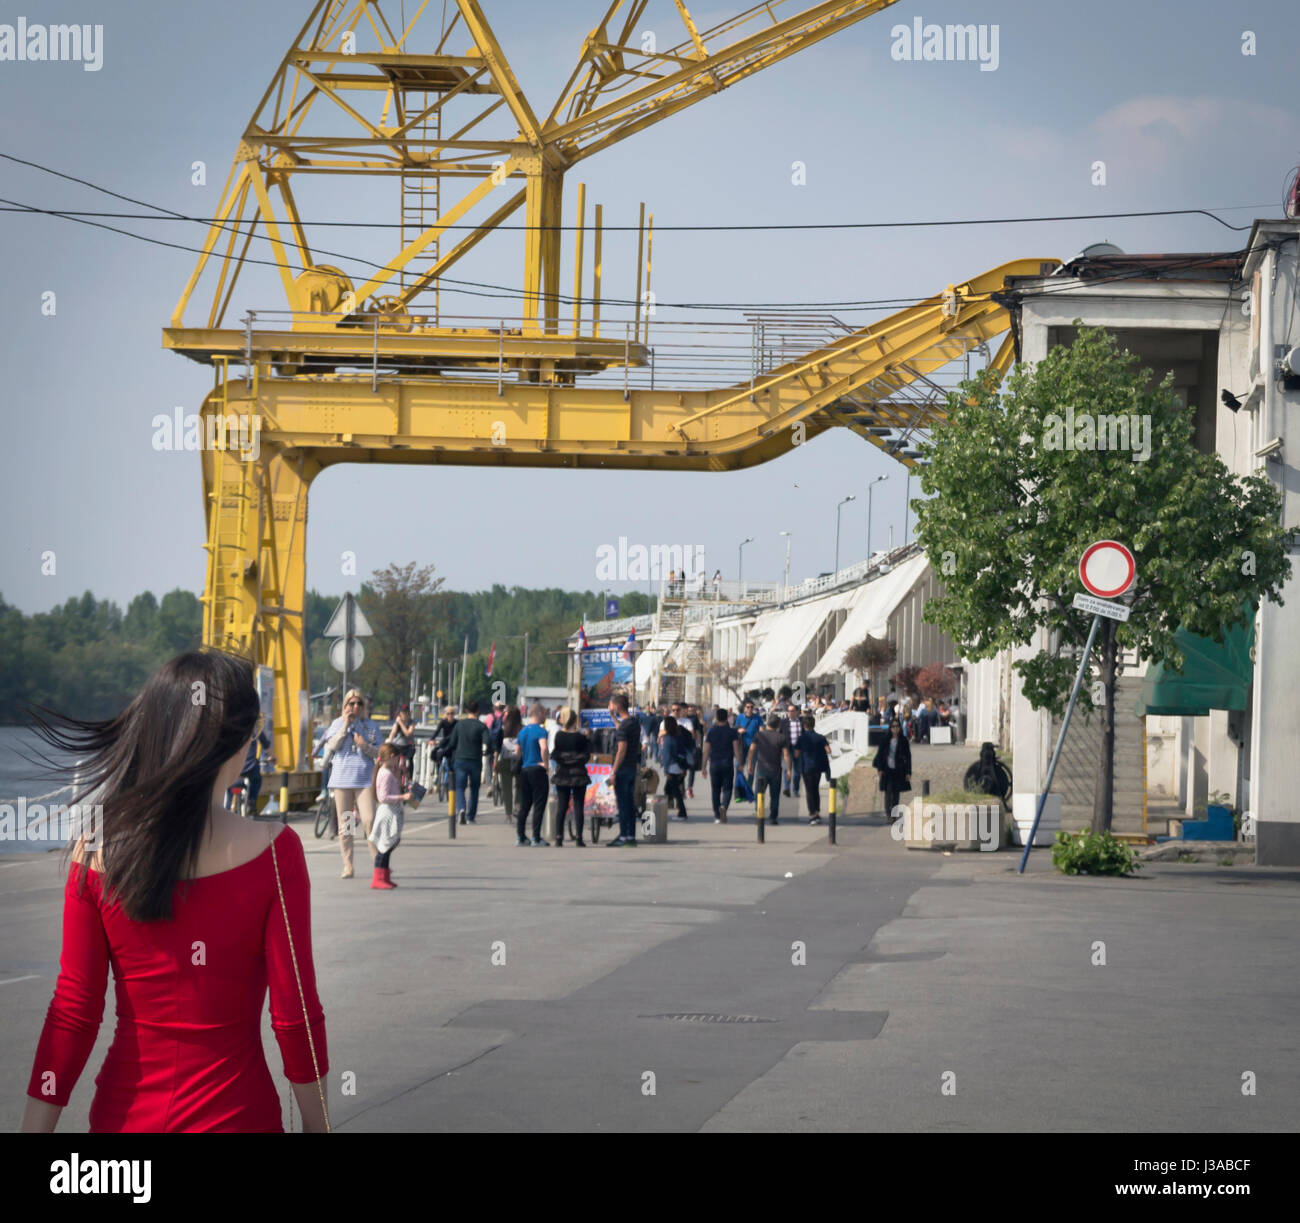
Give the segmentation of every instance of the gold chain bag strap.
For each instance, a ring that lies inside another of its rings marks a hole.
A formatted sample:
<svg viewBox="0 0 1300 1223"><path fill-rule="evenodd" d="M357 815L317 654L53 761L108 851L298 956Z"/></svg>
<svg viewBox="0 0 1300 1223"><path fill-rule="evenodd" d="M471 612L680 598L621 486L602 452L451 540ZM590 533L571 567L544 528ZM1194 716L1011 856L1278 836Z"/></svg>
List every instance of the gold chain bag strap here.
<svg viewBox="0 0 1300 1223"><path fill-rule="evenodd" d="M323 1088L304 993L287 911L275 849L275 842L278 838L278 833L271 843L271 848L278 893L304 1018L308 1043L325 1120L326 1132L332 1132L327 1102ZM293 1095L291 1086L289 1093L289 1126L291 1133L293 1125Z"/></svg>

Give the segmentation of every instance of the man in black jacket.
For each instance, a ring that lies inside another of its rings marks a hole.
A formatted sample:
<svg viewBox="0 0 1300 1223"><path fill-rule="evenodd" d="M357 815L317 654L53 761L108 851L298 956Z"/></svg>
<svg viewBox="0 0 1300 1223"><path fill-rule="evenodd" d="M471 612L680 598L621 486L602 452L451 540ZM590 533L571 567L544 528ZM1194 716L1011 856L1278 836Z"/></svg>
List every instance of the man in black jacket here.
<svg viewBox="0 0 1300 1223"><path fill-rule="evenodd" d="M754 788L756 797L765 789L770 790L769 822L774 826L779 823L779 803L783 765L787 772L792 766L789 735L782 727L782 718L774 712L768 716L766 728L758 731L749 752L746 766L753 769L756 764Z"/></svg>
<svg viewBox="0 0 1300 1223"><path fill-rule="evenodd" d="M455 779L456 800L460 824L475 823L483 766L483 758L490 745L490 736L487 726L478 718L478 703L471 701L467 706L464 716L456 722L447 739L447 750L450 755ZM466 788L468 784L470 799L466 803Z"/></svg>

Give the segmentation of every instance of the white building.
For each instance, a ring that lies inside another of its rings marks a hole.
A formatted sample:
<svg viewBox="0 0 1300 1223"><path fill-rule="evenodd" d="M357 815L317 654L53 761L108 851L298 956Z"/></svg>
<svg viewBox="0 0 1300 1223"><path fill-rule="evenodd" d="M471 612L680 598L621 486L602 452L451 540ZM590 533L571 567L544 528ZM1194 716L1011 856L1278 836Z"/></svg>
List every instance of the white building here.
<svg viewBox="0 0 1300 1223"><path fill-rule="evenodd" d="M1173 369L1176 387L1195 416L1196 445L1217 452L1229 470L1243 474L1261 470L1283 494L1283 526L1300 529L1300 457L1288 443L1300 437L1300 308L1297 272L1300 220L1257 221L1243 253L1127 256L1113 247L1093 248L1049 277L1018 280L999 298L1011 307L1020 361L1036 362L1055 344L1071 342L1075 320L1109 329L1159 377ZM1253 677L1242 709L1200 709L1189 701L1186 714L1147 717L1146 766L1168 764L1173 806L1187 813L1217 791L1254 818L1259 864L1300 865L1300 694L1300 566L1283 589L1284 605L1263 603L1256 618ZM1036 795L1042 787L1054 740L1051 718L1033 710L1010 680L1006 658L980 664L971 677L971 738L997 738L998 719L1011 715L1017 793ZM1120 718L1137 716L1117 701L1117 742ZM1226 390L1241 403L1235 411L1221 399ZM1132 659L1133 675L1145 671L1141 660Z"/></svg>

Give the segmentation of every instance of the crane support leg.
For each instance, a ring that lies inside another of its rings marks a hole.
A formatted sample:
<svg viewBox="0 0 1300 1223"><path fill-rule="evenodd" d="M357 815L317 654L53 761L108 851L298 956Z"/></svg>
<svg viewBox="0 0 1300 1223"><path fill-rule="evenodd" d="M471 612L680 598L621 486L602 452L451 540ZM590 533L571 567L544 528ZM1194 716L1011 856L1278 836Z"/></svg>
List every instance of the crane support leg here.
<svg viewBox="0 0 1300 1223"><path fill-rule="evenodd" d="M256 397L239 378L222 381L206 401L200 416L205 440L202 451L207 533L207 574L203 604L203 642L270 668L274 681L274 754L284 768L296 770L306 767L305 713L308 688L304 637L305 557L308 488L320 464L264 435Z"/></svg>

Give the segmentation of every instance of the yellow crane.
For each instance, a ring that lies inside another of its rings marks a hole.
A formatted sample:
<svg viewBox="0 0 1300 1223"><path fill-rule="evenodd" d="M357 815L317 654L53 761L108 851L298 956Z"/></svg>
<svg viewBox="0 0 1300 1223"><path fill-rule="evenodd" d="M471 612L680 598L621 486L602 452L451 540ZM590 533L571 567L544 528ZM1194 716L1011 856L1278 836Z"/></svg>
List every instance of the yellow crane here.
<svg viewBox="0 0 1300 1223"><path fill-rule="evenodd" d="M915 444L943 414L944 394L932 375L1009 329L1008 312L992 298L1010 276L1044 274L1059 261L1024 259L993 269L861 329L831 320L819 343L795 355L767 344L762 319L742 327L656 323L651 345L653 217L640 213L634 294L622 319L601 318L605 232L599 204L588 233L584 185L577 191L572 295L561 293L563 176L581 160L893 4L897 0L767 0L700 31L684 0L671 0L684 36L664 50L642 26L650 0L614 0L582 45L577 64L545 119L529 103L478 1L458 0L439 26L428 0L410 0L411 16L399 0L318 0L246 126L199 257L163 335L164 346L214 367L214 387L200 410L209 444L202 452L207 535L203 642L245 655L275 674L275 756L306 768L305 548L309 486L324 466L351 462L723 471L764 462L834 426L846 427L910 465ZM293 184L312 183L328 208L335 178L398 180L400 250L361 282L313 254ZM523 209L522 282L509 317L455 317L443 310L443 296L466 257ZM240 273L258 262L275 268L284 302L229 318ZM1006 340L989 363L1004 371L1013 354Z"/></svg>

